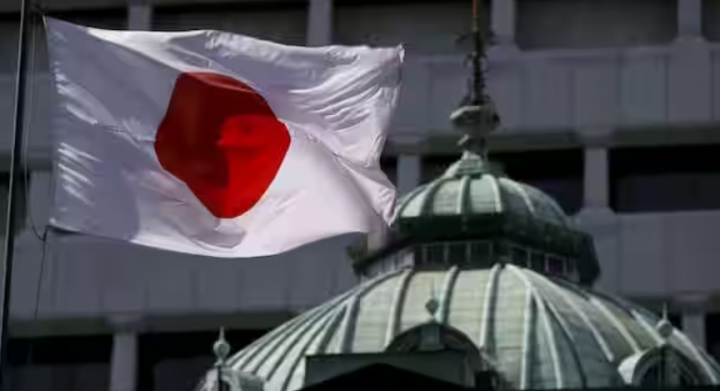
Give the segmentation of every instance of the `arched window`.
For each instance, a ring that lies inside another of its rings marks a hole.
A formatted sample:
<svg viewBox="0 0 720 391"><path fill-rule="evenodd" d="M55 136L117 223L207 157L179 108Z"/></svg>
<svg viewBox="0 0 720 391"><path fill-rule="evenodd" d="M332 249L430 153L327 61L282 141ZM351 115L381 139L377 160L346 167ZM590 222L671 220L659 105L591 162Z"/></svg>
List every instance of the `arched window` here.
<svg viewBox="0 0 720 391"><path fill-rule="evenodd" d="M620 370L627 383L636 386L658 388L704 385L708 383L701 369L691 360L681 352L669 345L664 345L644 352L626 359L621 365Z"/></svg>
<svg viewBox="0 0 720 391"><path fill-rule="evenodd" d="M675 362L676 357L671 358L667 357L665 362L659 361L651 367L647 369L640 379L640 387L664 387L694 386L703 384L696 373L692 368L686 367L680 363Z"/></svg>
<svg viewBox="0 0 720 391"><path fill-rule="evenodd" d="M507 384L488 357L484 355L472 340L464 333L450 326L433 321L412 328L396 336L384 350L388 353L407 353L458 352L462 354L465 378L464 384L475 384L478 380L477 376L485 376L490 375L491 381L495 388L506 388L500 385ZM446 356L441 355L437 358L442 361Z"/></svg>

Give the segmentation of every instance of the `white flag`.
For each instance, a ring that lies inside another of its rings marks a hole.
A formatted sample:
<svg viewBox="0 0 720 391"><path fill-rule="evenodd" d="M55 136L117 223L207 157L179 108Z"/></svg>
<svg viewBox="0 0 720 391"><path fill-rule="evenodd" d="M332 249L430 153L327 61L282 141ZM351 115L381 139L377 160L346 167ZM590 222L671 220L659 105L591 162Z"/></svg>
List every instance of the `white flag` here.
<svg viewBox="0 0 720 391"><path fill-rule="evenodd" d="M220 31L160 32L114 31L88 28L46 18L50 64L57 95L52 108L52 131L56 148L56 182L51 225L62 229L123 240L162 249L218 257L244 257L277 254L320 239L352 232L372 233L384 230L391 219L396 191L379 168L379 160L398 93L403 49L331 46L319 48L292 47Z"/></svg>

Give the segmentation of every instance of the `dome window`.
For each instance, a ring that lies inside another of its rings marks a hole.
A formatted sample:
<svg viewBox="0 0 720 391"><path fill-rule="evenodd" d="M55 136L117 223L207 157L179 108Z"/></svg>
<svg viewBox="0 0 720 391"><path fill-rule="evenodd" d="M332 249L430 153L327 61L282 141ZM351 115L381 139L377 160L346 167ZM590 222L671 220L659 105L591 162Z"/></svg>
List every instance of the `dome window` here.
<svg viewBox="0 0 720 391"><path fill-rule="evenodd" d="M546 271L549 275L558 277L562 277L566 275L565 268L565 263L564 259L554 256L547 256L547 267Z"/></svg>
<svg viewBox="0 0 720 391"><path fill-rule="evenodd" d="M449 244L449 249L448 253L449 259L450 264L466 264L469 259L468 255L469 249L469 245L465 242L461 242L459 243L453 243Z"/></svg>
<svg viewBox="0 0 720 391"><path fill-rule="evenodd" d="M620 365L619 370L626 383L633 386L663 388L685 386L694 386L711 383L712 379L706 379L701 368L695 362L671 345L664 344L632 356L624 360Z"/></svg>
<svg viewBox="0 0 720 391"><path fill-rule="evenodd" d="M491 250L491 243L484 241L477 241L471 243L471 259L481 262L483 266L488 266L492 263L490 262Z"/></svg>
<svg viewBox="0 0 720 391"><path fill-rule="evenodd" d="M512 253L512 263L522 267L526 267L529 263L529 252L525 249L517 246L513 246L511 251Z"/></svg>
<svg viewBox="0 0 720 391"><path fill-rule="evenodd" d="M535 271L537 272L544 273L545 271L545 259L544 255L538 252L533 252L531 253L530 262L530 268Z"/></svg>

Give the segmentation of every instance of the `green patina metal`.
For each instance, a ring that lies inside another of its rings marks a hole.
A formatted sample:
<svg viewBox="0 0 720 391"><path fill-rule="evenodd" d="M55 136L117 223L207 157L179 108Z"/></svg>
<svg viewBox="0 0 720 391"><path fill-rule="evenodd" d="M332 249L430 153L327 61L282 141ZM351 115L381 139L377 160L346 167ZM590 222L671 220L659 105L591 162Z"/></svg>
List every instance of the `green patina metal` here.
<svg viewBox="0 0 720 391"><path fill-rule="evenodd" d="M553 199L536 188L511 180L500 170L477 154L466 151L461 159L449 167L443 175L432 182L418 188L399 201L392 233L386 246L371 253L355 253L355 268L360 271L371 264L407 247L425 243L498 239L551 254L567 257L576 260L580 283L590 285L598 278L600 271L591 237L575 228L573 223Z"/></svg>

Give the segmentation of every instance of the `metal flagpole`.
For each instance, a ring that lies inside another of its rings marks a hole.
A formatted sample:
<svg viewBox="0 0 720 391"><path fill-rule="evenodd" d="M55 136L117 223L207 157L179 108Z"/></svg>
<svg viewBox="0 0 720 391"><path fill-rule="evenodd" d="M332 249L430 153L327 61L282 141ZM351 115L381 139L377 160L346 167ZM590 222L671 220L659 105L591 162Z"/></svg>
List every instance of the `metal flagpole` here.
<svg viewBox="0 0 720 391"><path fill-rule="evenodd" d="M21 7L15 91L13 142L10 169L9 187L7 203L7 215L5 227L5 246L2 267L2 292L0 310L0 390L6 390L7 383L4 370L7 356L9 311L11 299L11 285L14 248L14 228L17 217L16 210L17 197L21 189L21 180L23 176L22 160L24 120L24 105L26 84L27 40L30 19L29 8L29 0L21 0Z"/></svg>

